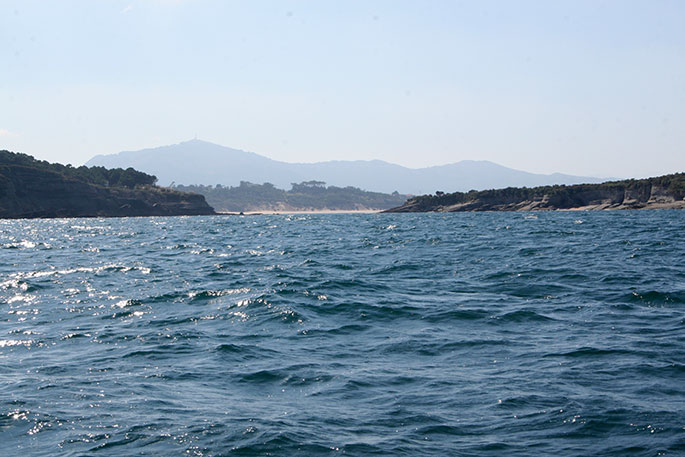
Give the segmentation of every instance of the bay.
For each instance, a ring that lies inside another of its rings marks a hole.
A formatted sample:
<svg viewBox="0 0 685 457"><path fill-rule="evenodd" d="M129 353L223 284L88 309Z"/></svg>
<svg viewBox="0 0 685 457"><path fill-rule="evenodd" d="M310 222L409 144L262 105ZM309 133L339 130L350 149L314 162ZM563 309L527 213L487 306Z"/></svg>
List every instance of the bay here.
<svg viewBox="0 0 685 457"><path fill-rule="evenodd" d="M41 456L132 455L462 455L466 456L531 455L678 455L685 447L685 211L618 211L521 213L277 215L222 217L20 220L0 222L0 454Z"/></svg>

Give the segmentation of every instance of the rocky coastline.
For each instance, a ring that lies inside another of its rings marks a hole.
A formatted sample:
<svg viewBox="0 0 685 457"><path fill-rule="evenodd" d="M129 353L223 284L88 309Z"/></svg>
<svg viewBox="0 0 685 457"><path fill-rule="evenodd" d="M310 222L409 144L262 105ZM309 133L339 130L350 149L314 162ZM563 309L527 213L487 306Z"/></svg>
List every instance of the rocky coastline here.
<svg viewBox="0 0 685 457"><path fill-rule="evenodd" d="M456 212L479 211L542 211L565 210L617 210L640 209L685 209L685 172L646 179L615 181L598 184L585 184L565 186L544 186L532 188L513 188L479 191L447 193L438 192L434 195L427 195L411 198L401 206L384 211L392 213L413 212Z"/></svg>
<svg viewBox="0 0 685 457"><path fill-rule="evenodd" d="M88 176L91 170L87 166L77 169L35 160L29 156L0 150L0 218L10 219L31 218L163 216L196 215L214 215L214 211L201 195L180 192L151 184L135 185L105 185L92 182L80 175ZM129 174L140 173L130 169ZM128 170L121 170L121 174L125 174ZM154 176L144 175L150 177L154 182Z"/></svg>

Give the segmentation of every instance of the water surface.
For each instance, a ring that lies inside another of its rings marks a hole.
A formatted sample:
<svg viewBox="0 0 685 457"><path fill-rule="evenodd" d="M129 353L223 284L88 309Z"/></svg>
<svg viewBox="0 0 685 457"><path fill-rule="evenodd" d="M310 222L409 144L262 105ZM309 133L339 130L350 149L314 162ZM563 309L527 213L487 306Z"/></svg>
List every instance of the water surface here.
<svg viewBox="0 0 685 457"><path fill-rule="evenodd" d="M0 454L42 456L398 455L403 456L598 455L632 456L679 455L685 445L685 212L671 211L258 216L0 221Z"/></svg>

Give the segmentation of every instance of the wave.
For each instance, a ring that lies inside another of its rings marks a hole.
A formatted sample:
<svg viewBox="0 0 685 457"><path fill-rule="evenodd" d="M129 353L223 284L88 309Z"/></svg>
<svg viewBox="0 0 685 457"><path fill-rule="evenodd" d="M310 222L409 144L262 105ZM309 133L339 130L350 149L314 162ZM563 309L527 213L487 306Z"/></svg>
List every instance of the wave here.
<svg viewBox="0 0 685 457"><path fill-rule="evenodd" d="M8 221L2 224L0 245L28 240L37 246L4 246L5 262L0 265L0 360L0 430L4 452L32 455L344 455L514 455L679 455L685 414L680 406L685 352L682 274L684 212L582 213L583 224L575 224L578 214L539 213L537 220L525 221L520 214L465 214L286 217L278 216L80 220Z"/></svg>
<svg viewBox="0 0 685 457"><path fill-rule="evenodd" d="M494 317L495 320L502 322L511 322L515 323L530 322L547 322L556 321L556 319L531 310L516 310L518 311L508 312Z"/></svg>

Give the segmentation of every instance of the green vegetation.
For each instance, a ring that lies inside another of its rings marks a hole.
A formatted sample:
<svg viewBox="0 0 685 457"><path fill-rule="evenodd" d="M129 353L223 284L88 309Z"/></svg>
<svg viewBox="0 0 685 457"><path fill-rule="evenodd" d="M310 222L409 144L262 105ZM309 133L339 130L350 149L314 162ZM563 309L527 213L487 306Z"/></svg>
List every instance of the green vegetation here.
<svg viewBox="0 0 685 457"><path fill-rule="evenodd" d="M643 208L655 203L680 202L685 198L685 172L644 179L633 179L594 184L544 186L532 188L509 188L480 191L458 192L448 194L439 191L434 195L425 195L411 198L402 206L390 211L477 211L534 209L543 210L576 208L593 205L604 205L608 208Z"/></svg>
<svg viewBox="0 0 685 457"><path fill-rule="evenodd" d="M276 188L272 183L257 184L242 181L239 186L231 187L219 185L214 186L194 185L189 186L177 185L173 189L204 195L210 205L217 210L233 212L244 211L277 210L324 210L385 209L400 205L407 197L396 192L392 194L369 192L353 187L343 187L330 186L326 187L326 183L321 181L308 181L300 183L292 183L292 188L288 191Z"/></svg>
<svg viewBox="0 0 685 457"><path fill-rule="evenodd" d="M37 160L25 154L0 151L0 218L23 218L135 216L210 215L215 213L202 196L194 194L186 194L170 189L155 186L156 177L133 169L106 169L102 167L81 167L75 168L70 165L53 164Z"/></svg>
<svg viewBox="0 0 685 457"><path fill-rule="evenodd" d="M150 186L155 184L157 180L155 176L144 173L131 168L123 169L119 168L113 169L107 169L99 166L93 167L80 166L76 168L70 165L65 165L38 160L29 155L2 150L0 153L0 167L11 165L28 167L39 170L57 173L67 178L76 179L80 181L105 187L119 187L134 188L137 186Z"/></svg>

